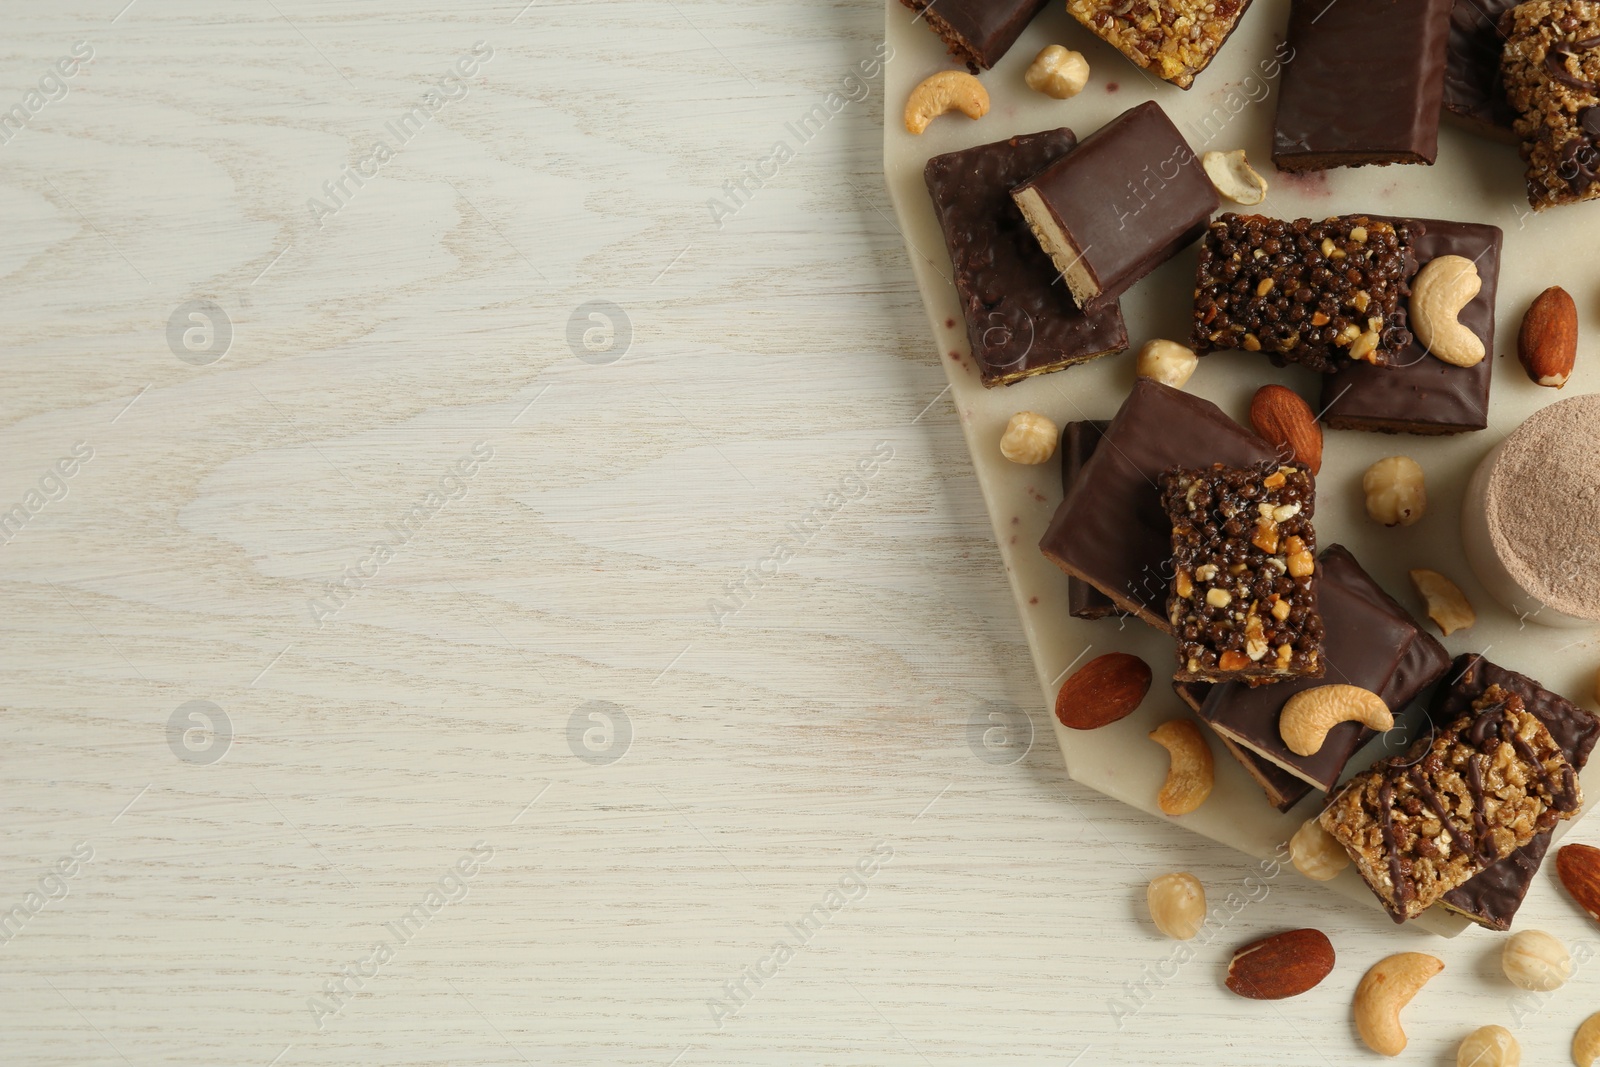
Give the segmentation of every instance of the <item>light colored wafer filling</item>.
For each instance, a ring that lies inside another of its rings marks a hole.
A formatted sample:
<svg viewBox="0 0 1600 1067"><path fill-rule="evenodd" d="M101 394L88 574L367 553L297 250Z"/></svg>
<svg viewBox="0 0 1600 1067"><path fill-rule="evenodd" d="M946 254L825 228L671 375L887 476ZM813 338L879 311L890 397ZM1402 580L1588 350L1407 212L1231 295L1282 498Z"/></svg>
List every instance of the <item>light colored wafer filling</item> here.
<svg viewBox="0 0 1600 1067"><path fill-rule="evenodd" d="M1489 477L1485 499L1490 540L1497 556L1516 583L1538 602L1568 615L1600 622L1600 394L1571 397L1537 411L1508 437Z"/></svg>

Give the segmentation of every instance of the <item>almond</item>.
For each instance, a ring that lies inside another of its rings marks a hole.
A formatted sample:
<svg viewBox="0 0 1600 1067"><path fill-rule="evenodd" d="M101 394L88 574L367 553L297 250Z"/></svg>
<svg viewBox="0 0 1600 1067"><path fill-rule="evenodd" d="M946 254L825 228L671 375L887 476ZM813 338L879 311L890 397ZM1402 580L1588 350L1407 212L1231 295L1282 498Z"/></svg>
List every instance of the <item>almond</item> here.
<svg viewBox="0 0 1600 1067"><path fill-rule="evenodd" d="M1279 933L1246 945L1236 951L1229 965L1226 983L1229 990L1242 997L1261 1000L1279 1000L1299 995L1315 987L1331 972L1335 963L1335 952L1327 936L1317 929L1299 929Z"/></svg>
<svg viewBox="0 0 1600 1067"><path fill-rule="evenodd" d="M1091 730L1108 725L1129 715L1139 706L1152 684L1152 671L1141 658L1127 653L1108 653L1091 660L1065 681L1057 694L1056 716L1068 729Z"/></svg>
<svg viewBox="0 0 1600 1067"><path fill-rule="evenodd" d="M1596 921L1600 923L1600 849L1582 844L1570 844L1564 846L1558 851L1557 870L1560 880L1573 899Z"/></svg>
<svg viewBox="0 0 1600 1067"><path fill-rule="evenodd" d="M1323 433L1309 405L1294 391L1279 385L1267 385L1257 391L1250 406L1250 420L1258 435L1279 450L1281 458L1305 464L1314 475L1320 471L1323 447Z"/></svg>
<svg viewBox="0 0 1600 1067"><path fill-rule="evenodd" d="M1523 318L1518 338L1518 357L1531 380L1542 386L1560 388L1565 385L1574 367L1576 357L1578 328L1577 311L1573 298L1560 286L1552 286L1541 293L1534 301Z"/></svg>

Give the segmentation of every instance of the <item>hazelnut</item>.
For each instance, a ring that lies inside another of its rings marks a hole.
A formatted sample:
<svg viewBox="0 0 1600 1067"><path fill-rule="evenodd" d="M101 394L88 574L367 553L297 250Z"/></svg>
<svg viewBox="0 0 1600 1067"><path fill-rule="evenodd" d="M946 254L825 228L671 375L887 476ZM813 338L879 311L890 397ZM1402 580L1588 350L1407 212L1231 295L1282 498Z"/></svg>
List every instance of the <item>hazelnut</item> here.
<svg viewBox="0 0 1600 1067"><path fill-rule="evenodd" d="M1139 351L1136 364L1136 374L1140 377L1148 378L1180 390L1191 377L1198 364L1198 358L1192 350L1179 343L1162 339L1154 339L1145 343Z"/></svg>
<svg viewBox="0 0 1600 1067"><path fill-rule="evenodd" d="M1349 854L1337 840L1322 827L1318 819L1312 818L1303 824L1290 840L1289 847L1291 860L1296 869L1307 878L1317 881L1329 881L1338 875L1350 862Z"/></svg>
<svg viewBox="0 0 1600 1067"><path fill-rule="evenodd" d="M1423 469L1413 460L1405 456L1392 456L1378 461L1370 466L1363 475L1362 486L1366 496L1366 510L1373 520L1387 526L1407 526L1419 521L1426 508L1426 493Z"/></svg>
<svg viewBox="0 0 1600 1067"><path fill-rule="evenodd" d="M1513 1034L1503 1026L1492 1025L1479 1028L1462 1041L1458 1049L1456 1061L1458 1067L1520 1067L1521 1059L1520 1046Z"/></svg>
<svg viewBox="0 0 1600 1067"><path fill-rule="evenodd" d="M1059 45L1050 45L1040 51L1025 72L1025 83L1033 90L1058 99L1069 98L1079 93L1086 85L1090 74L1089 65L1082 54Z"/></svg>
<svg viewBox="0 0 1600 1067"><path fill-rule="evenodd" d="M1024 411L1013 415L1008 422L1000 442L1000 451L1005 458L1015 463L1030 465L1045 463L1055 453L1059 436L1059 428L1047 417L1037 413Z"/></svg>
<svg viewBox="0 0 1600 1067"><path fill-rule="evenodd" d="M1206 908L1206 899L1203 886L1196 877L1188 873L1174 873L1158 877L1150 882L1147 892L1147 899L1152 919L1160 931L1170 938L1187 941L1196 935L1204 923Z"/></svg>
<svg viewBox="0 0 1600 1067"><path fill-rule="evenodd" d="M1573 962L1566 948L1560 940L1544 931L1526 930L1513 935L1505 944L1502 954L1502 967L1508 979L1519 988L1530 991L1546 992L1556 990L1566 983L1573 973Z"/></svg>

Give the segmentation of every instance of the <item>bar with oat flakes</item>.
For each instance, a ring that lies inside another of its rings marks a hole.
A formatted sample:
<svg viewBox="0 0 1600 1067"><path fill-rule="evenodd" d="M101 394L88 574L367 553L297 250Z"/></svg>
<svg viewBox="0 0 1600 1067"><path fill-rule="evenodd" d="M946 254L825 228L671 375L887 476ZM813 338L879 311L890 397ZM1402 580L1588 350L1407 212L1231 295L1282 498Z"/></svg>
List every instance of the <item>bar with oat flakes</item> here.
<svg viewBox="0 0 1600 1067"><path fill-rule="evenodd" d="M1491 684L1472 705L1470 713L1418 740L1406 754L1386 759L1348 781L1329 801L1319 822L1349 853L1361 875L1397 923L1413 918L1458 887L1526 845L1560 821L1576 816L1583 799L1573 765L1541 719L1527 710L1520 695Z"/></svg>

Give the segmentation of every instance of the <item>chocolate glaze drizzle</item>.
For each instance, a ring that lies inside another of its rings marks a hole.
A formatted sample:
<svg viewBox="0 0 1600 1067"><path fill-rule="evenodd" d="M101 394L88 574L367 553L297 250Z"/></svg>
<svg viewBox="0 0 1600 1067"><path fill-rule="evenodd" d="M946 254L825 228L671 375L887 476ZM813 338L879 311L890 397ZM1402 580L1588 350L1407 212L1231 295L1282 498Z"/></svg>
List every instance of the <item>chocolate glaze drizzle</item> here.
<svg viewBox="0 0 1600 1067"><path fill-rule="evenodd" d="M1572 75L1566 68L1566 59L1579 53L1600 46L1600 37L1592 37L1573 42L1558 42L1550 46L1547 50L1544 62L1547 74L1554 80L1573 88L1600 94L1600 86Z"/></svg>
<svg viewBox="0 0 1600 1067"><path fill-rule="evenodd" d="M1398 923L1404 919L1408 903L1415 898L1415 887L1405 875L1408 864L1399 851L1394 816L1396 783L1405 780L1437 818L1455 846L1483 870L1502 860L1488 822L1485 775L1491 750L1501 744L1510 744L1549 797L1546 814L1540 819L1540 830L1554 824L1556 814L1575 811L1581 799L1575 769L1563 759L1559 775L1552 775L1528 743L1518 735L1512 713L1523 708L1521 698L1495 686L1474 707L1472 718L1460 720L1452 727L1458 738L1476 750L1465 761L1462 772L1472 804L1471 829L1461 825L1429 778L1429 772L1439 771L1440 757L1432 751L1408 765L1406 756L1394 759L1379 785L1376 807L1384 849L1387 854L1392 894L1391 913Z"/></svg>

